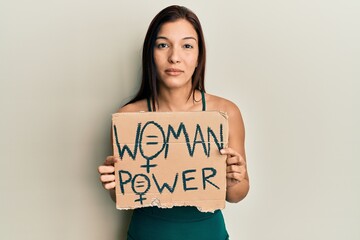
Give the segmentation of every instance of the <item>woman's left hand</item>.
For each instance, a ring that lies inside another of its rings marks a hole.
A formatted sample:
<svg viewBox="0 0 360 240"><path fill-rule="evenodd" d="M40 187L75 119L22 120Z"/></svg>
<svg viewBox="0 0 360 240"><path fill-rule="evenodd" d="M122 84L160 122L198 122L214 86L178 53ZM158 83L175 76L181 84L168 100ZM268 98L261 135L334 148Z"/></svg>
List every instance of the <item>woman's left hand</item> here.
<svg viewBox="0 0 360 240"><path fill-rule="evenodd" d="M227 161L226 159L227 166L226 170L227 184L227 188L231 187L244 180L245 179L247 170L246 169L246 162L244 158L237 152L231 148L224 148L219 152L223 155L227 155Z"/></svg>

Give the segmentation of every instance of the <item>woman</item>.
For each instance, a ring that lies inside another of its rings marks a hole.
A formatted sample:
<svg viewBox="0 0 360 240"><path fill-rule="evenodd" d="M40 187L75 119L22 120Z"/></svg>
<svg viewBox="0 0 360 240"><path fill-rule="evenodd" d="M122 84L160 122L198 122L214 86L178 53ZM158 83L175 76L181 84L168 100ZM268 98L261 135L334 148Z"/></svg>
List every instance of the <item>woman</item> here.
<svg viewBox="0 0 360 240"><path fill-rule="evenodd" d="M220 151L222 155L227 155L227 180L226 201L231 202L239 202L247 195L249 188L249 181L246 167L244 143L244 125L239 109L235 104L223 98L205 93L204 79L206 55L204 39L200 23L196 15L185 7L175 6L170 6L161 11L153 20L150 25L144 43L142 64L143 70L141 87L136 97L118 111L121 112L156 111L160 112L183 111L200 111L210 110L227 112L229 117L229 147ZM163 209L155 207L135 209L128 232L128 239L141 240L145 239L158 240L194 239L199 240L226 240L228 236L221 211L215 211L215 213L203 213L192 207L176 207L169 209ZM109 155L103 165L99 167L100 178L104 188L109 190L114 200L114 190L115 186L114 165L119 159Z"/></svg>

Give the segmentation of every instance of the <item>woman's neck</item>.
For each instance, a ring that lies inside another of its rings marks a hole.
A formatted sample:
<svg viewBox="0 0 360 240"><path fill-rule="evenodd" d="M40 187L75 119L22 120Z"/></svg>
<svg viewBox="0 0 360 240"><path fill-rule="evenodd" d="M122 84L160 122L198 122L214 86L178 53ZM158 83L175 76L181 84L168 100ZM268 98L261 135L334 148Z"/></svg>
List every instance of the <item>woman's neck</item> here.
<svg viewBox="0 0 360 240"><path fill-rule="evenodd" d="M157 111L163 111L161 112L168 111L191 111L198 110L197 108L200 102L201 105L201 94L197 89L195 92L195 102L194 99L193 92L191 92L191 89L187 89L181 88L183 89L169 90L165 90L159 91ZM190 91L191 93L190 97L189 98Z"/></svg>

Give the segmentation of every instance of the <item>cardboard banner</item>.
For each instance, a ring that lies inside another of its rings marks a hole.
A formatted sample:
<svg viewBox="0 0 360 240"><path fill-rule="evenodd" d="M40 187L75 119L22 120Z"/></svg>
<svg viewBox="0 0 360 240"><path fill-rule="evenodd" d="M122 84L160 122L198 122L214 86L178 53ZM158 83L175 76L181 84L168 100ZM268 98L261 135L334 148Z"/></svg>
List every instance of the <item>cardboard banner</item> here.
<svg viewBox="0 0 360 240"><path fill-rule="evenodd" d="M154 112L120 113L113 114L112 120L113 132L113 148L114 156L119 156L121 160L115 164L116 190L116 208L121 209L132 209L141 207L154 206L165 208L176 206L196 206L200 211L207 212L225 208L226 184L226 157L219 153L220 149L227 147L228 139L228 119L225 113L213 111L206 112Z"/></svg>

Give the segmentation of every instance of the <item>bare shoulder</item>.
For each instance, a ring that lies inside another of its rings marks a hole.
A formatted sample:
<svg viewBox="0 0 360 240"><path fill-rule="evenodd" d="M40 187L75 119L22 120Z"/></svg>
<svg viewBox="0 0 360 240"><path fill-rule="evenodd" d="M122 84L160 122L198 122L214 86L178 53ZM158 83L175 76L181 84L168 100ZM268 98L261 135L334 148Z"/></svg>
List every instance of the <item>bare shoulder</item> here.
<svg viewBox="0 0 360 240"><path fill-rule="evenodd" d="M118 110L118 113L129 112L133 112L148 111L147 107L147 103L145 99L141 100L140 100L133 103L128 104L122 107Z"/></svg>
<svg viewBox="0 0 360 240"><path fill-rule="evenodd" d="M206 94L207 110L214 111L220 111L225 112L230 116L228 117L241 116L240 110L236 104L229 100L221 97L210 94Z"/></svg>

